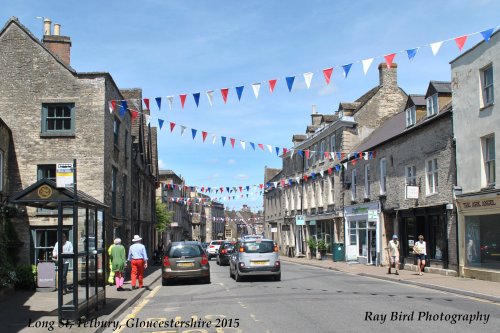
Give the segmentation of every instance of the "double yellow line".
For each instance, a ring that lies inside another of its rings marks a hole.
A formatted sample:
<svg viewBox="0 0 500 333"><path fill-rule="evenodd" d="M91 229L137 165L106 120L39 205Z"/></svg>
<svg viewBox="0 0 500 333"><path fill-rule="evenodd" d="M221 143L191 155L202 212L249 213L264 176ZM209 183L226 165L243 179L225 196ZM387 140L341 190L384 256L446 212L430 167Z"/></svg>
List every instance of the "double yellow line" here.
<svg viewBox="0 0 500 333"><path fill-rule="evenodd" d="M151 298L153 298L160 289L162 287L159 286L155 287L151 293L147 296L135 307L134 308L131 313L126 316L120 323L117 330L113 332L120 333L125 327L126 329L126 323L129 319L134 318L135 318L145 305L149 302Z"/></svg>

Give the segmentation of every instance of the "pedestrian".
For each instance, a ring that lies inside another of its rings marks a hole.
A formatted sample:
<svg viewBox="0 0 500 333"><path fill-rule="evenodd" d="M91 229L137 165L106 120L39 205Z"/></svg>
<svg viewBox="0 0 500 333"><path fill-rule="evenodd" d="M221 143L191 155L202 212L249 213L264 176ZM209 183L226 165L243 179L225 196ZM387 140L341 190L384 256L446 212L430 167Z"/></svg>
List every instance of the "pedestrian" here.
<svg viewBox="0 0 500 333"><path fill-rule="evenodd" d="M112 268L111 252L113 247L114 247L115 243L114 243L110 245L107 251L108 252L109 262L109 267L110 271L108 279L108 283L111 285L115 284L115 274Z"/></svg>
<svg viewBox="0 0 500 333"><path fill-rule="evenodd" d="M67 275L69 268L70 263L70 259L68 258L64 258L62 259L63 289L63 294L66 294L68 292L67 283ZM69 253L73 254L73 247L71 242L67 240L67 237L65 233L62 233L62 253L65 254ZM52 256L53 260L57 260L58 258L58 242L56 242L53 249Z"/></svg>
<svg viewBox="0 0 500 333"><path fill-rule="evenodd" d="M393 264L396 270L395 275L399 275L398 271L399 261L399 246L398 237L395 233L392 237L392 240L390 240L388 245L389 251L389 258L390 262L388 270L388 274L391 274L391 268Z"/></svg>
<svg viewBox="0 0 500 333"><path fill-rule="evenodd" d="M414 253L416 254L418 270L419 275L421 276L425 268L426 262L426 241L425 243L423 234L418 236L418 241L414 244L413 249Z"/></svg>
<svg viewBox="0 0 500 333"><path fill-rule="evenodd" d="M121 239L117 237L114 241L114 245L111 249L110 258L111 263L112 261L112 267L111 271L114 272L115 280L115 284L118 291L122 291L124 282L124 272L127 260L126 259L126 254L125 247L121 243Z"/></svg>
<svg viewBox="0 0 500 333"><path fill-rule="evenodd" d="M148 259L145 247L141 242L142 238L138 235L134 235L132 241L134 243L130 246L129 250L128 259L131 263L132 268L131 273L131 280L132 288L136 290L136 279L139 283L139 288L143 288L143 283L144 269L147 268L147 263Z"/></svg>

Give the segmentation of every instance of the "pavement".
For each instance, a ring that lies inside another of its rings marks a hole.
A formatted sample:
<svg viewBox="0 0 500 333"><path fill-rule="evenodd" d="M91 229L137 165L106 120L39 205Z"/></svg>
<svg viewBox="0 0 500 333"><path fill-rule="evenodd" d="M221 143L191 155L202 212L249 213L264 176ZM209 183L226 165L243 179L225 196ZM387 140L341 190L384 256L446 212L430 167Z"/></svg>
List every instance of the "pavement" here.
<svg viewBox="0 0 500 333"><path fill-rule="evenodd" d="M500 303L500 283L460 277L454 277L431 273L424 273L421 277L415 271L399 270L399 275L394 274L395 270L392 268L392 274L388 275L388 267L383 267L356 263L336 262L329 260L318 260L314 259L289 257L281 256L281 260L283 261L312 266L351 274L418 286L476 298L493 302Z"/></svg>
<svg viewBox="0 0 500 333"><path fill-rule="evenodd" d="M112 322L123 312L127 309L147 292L152 289L152 285L156 283L161 277L161 270L159 266L151 266L145 271L144 288L132 290L130 280L125 281L124 287L125 291L117 291L115 286L106 286L106 304L90 315L87 322L87 327L79 326L68 327L66 326L59 327L58 320L58 315L57 292L16 291L6 296L0 303L0 322L2 325L0 331L12 333L53 332L55 333L73 331L80 333L90 333L103 331L103 327L98 327L92 319L102 322Z"/></svg>

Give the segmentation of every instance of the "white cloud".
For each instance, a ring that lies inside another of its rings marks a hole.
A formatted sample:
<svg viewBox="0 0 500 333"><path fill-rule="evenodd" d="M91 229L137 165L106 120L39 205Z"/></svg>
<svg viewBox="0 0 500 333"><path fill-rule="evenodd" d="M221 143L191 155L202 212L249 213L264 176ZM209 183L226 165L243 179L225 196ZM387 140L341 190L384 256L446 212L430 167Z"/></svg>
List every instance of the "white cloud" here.
<svg viewBox="0 0 500 333"><path fill-rule="evenodd" d="M236 160L232 159L230 159L226 162L230 165L232 165L236 164Z"/></svg>
<svg viewBox="0 0 500 333"><path fill-rule="evenodd" d="M236 174L238 175L234 176L234 179L239 180L248 180L249 178L249 176L245 174Z"/></svg>
<svg viewBox="0 0 500 333"><path fill-rule="evenodd" d="M216 164L220 161L216 158L210 158L206 160L206 163L211 164Z"/></svg>
<svg viewBox="0 0 500 333"><path fill-rule="evenodd" d="M337 91L337 88L331 81L330 84L325 86L319 90L318 95L322 96L327 95L329 95Z"/></svg>

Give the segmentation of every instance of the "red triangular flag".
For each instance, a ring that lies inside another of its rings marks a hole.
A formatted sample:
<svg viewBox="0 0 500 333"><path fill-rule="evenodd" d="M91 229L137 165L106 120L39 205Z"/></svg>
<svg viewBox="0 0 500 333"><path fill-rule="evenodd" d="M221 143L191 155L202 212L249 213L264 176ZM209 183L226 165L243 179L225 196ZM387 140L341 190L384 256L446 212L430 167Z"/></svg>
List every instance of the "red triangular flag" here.
<svg viewBox="0 0 500 333"><path fill-rule="evenodd" d="M324 152L325 158L328 158L329 160L330 156L330 153L327 151Z"/></svg>
<svg viewBox="0 0 500 333"><path fill-rule="evenodd" d="M230 141L231 143L233 149L235 144L235 139L234 138L230 138Z"/></svg>
<svg viewBox="0 0 500 333"><path fill-rule="evenodd" d="M139 114L139 112L135 110L132 110L131 114L132 122L136 119Z"/></svg>
<svg viewBox="0 0 500 333"><path fill-rule="evenodd" d="M305 155L308 160L310 156L310 151L308 150L303 151L305 152Z"/></svg>
<svg viewBox="0 0 500 333"><path fill-rule="evenodd" d="M170 128L171 132L172 132L176 124L172 122L170 122Z"/></svg>
<svg viewBox="0 0 500 333"><path fill-rule="evenodd" d="M387 68L391 68L391 66L393 62L394 58L396 54L397 53L392 53L394 54L385 55L384 57L386 61Z"/></svg>
<svg viewBox="0 0 500 333"><path fill-rule="evenodd" d="M331 175L333 170L331 167L329 168L328 169L328 174Z"/></svg>
<svg viewBox="0 0 500 333"><path fill-rule="evenodd" d="M225 104L227 101L227 99L229 90L228 88L224 88L220 90L222 91L221 92L224 102Z"/></svg>
<svg viewBox="0 0 500 333"><path fill-rule="evenodd" d="M355 166L357 162L357 160L355 159L352 160L352 165Z"/></svg>
<svg viewBox="0 0 500 333"><path fill-rule="evenodd" d="M259 184L260 189L262 190L263 188L263 184Z"/></svg>
<svg viewBox="0 0 500 333"><path fill-rule="evenodd" d="M464 45L467 39L467 35L466 35L464 36L463 36L455 38L455 41L460 51L461 52Z"/></svg>
<svg viewBox="0 0 500 333"><path fill-rule="evenodd" d="M326 68L328 69L324 69L323 72L326 82L327 86L330 82L331 76L333 72L333 68Z"/></svg>
<svg viewBox="0 0 500 333"><path fill-rule="evenodd" d="M222 186L220 189L221 193L222 193L224 189L223 188Z"/></svg>
<svg viewBox="0 0 500 333"><path fill-rule="evenodd" d="M285 185L285 180L283 179L281 179L281 184L283 188Z"/></svg>
<svg viewBox="0 0 500 333"><path fill-rule="evenodd" d="M303 177L306 182L307 182L308 176L309 175L304 175Z"/></svg>
<svg viewBox="0 0 500 333"><path fill-rule="evenodd" d="M145 105L146 105L146 109L148 110L150 109L149 102L150 102L148 98L144 98L143 100Z"/></svg>
<svg viewBox="0 0 500 333"><path fill-rule="evenodd" d="M111 102L113 110L114 112L116 109L116 102L117 101L113 100Z"/></svg>
<svg viewBox="0 0 500 333"><path fill-rule="evenodd" d="M288 150L287 148L283 148L283 155L287 155L286 154Z"/></svg>
<svg viewBox="0 0 500 333"><path fill-rule="evenodd" d="M202 131L202 136L203 142L204 142L206 138L208 133L204 131Z"/></svg>
<svg viewBox="0 0 500 333"><path fill-rule="evenodd" d="M182 94L179 96L180 98L182 108L184 108L185 101L187 96L187 94Z"/></svg>
<svg viewBox="0 0 500 333"><path fill-rule="evenodd" d="M278 79L271 79L273 80L269 80L270 92L273 93L277 80Z"/></svg>
<svg viewBox="0 0 500 333"><path fill-rule="evenodd" d="M204 192L204 187L201 187L201 192Z"/></svg>
<svg viewBox="0 0 500 333"><path fill-rule="evenodd" d="M264 145L262 144L258 144L258 145L264 152Z"/></svg>
<svg viewBox="0 0 500 333"><path fill-rule="evenodd" d="M242 192L242 186L239 187L240 192Z"/></svg>

